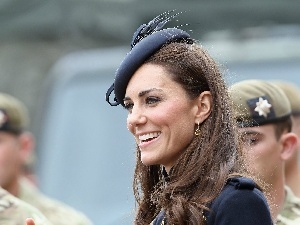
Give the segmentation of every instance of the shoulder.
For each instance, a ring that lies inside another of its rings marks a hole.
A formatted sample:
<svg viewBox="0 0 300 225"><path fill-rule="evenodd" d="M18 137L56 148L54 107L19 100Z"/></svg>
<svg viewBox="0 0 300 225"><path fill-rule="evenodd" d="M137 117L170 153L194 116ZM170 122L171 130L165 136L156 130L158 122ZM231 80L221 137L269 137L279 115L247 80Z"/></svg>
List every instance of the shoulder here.
<svg viewBox="0 0 300 225"><path fill-rule="evenodd" d="M300 199L294 195L294 194L290 188L286 186L285 185L285 189L286 195L284 205L280 213L277 218L277 224L300 224Z"/></svg>
<svg viewBox="0 0 300 225"><path fill-rule="evenodd" d="M300 198L296 196L292 190L287 186L285 184L285 188L284 186L286 194L286 203L288 203L290 205L299 205L300 208Z"/></svg>
<svg viewBox="0 0 300 225"><path fill-rule="evenodd" d="M58 200L49 197L45 195L33 186L27 181L22 180L20 183L21 185L21 195L19 196L23 201L27 202L32 205L39 209L53 224L60 224L87 225L91 225L92 223L83 213L68 205Z"/></svg>
<svg viewBox="0 0 300 225"><path fill-rule="evenodd" d="M233 178L229 178L227 182L220 194L214 201L211 205L217 207L224 205L224 201L230 201L231 203L235 203L239 204L243 202L247 202L252 199L256 202L258 203L262 203L263 205L267 205L267 203L266 199L264 195L258 188L256 184L252 179L244 177L237 177Z"/></svg>
<svg viewBox="0 0 300 225"><path fill-rule="evenodd" d="M35 221L36 225L50 225L50 223L46 218L39 210L25 202L22 201L14 196L10 194L6 191L4 189L0 188L0 224L24 224L27 217L28 218L33 218Z"/></svg>
<svg viewBox="0 0 300 225"><path fill-rule="evenodd" d="M262 224L266 225L268 224L272 224L271 214L270 213L268 204L262 192L257 188L256 183L252 179L244 177L237 177L233 178L230 178L217 198L212 202L208 216L207 215L208 224L214 224L223 225L228 224L232 225L239 224L255 224L259 225Z"/></svg>

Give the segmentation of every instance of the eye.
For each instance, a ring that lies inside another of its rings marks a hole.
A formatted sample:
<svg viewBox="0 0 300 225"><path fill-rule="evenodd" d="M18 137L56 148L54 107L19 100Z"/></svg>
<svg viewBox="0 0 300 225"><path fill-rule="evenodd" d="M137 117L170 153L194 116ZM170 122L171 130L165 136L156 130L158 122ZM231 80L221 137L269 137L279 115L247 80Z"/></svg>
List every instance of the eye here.
<svg viewBox="0 0 300 225"><path fill-rule="evenodd" d="M250 136L246 136L242 138L243 144L247 146L253 146L258 144L259 140L259 139L256 135L252 135Z"/></svg>
<svg viewBox="0 0 300 225"><path fill-rule="evenodd" d="M256 138L249 138L248 141L248 145L251 146L256 145L258 143L258 139Z"/></svg>
<svg viewBox="0 0 300 225"><path fill-rule="evenodd" d="M150 105L155 104L161 101L162 100L158 97L151 96L147 97L145 101L146 101L146 104Z"/></svg>
<svg viewBox="0 0 300 225"><path fill-rule="evenodd" d="M133 103L131 102L125 102L124 104L124 108L128 111L132 110L133 106Z"/></svg>

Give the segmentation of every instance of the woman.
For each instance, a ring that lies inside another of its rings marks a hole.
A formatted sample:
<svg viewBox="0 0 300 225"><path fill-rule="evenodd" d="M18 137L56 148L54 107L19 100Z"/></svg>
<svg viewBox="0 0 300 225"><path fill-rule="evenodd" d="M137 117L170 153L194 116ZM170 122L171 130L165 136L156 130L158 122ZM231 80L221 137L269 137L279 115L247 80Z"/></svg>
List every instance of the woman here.
<svg viewBox="0 0 300 225"><path fill-rule="evenodd" d="M155 18L146 25L142 25L134 35L130 51L117 70L114 83L107 92L106 99L111 105L121 104L128 112L127 125L128 129L135 137L137 145L137 156L133 188L138 206L135 220L135 224L141 225L146 224L195 224L266 225L272 223L267 201L252 179L240 176L247 173L243 166L242 154L238 146L225 83L216 63L203 48L190 38L189 34L178 28L161 29L163 25L171 19L168 12ZM114 91L115 96L114 101L110 101L110 94Z"/></svg>
<svg viewBox="0 0 300 225"><path fill-rule="evenodd" d="M115 81L106 94L106 99L110 105L121 105L128 111L127 126L129 131L134 135L137 145L137 156L133 187L138 207L135 221L137 225L161 224L178 225L200 225L204 224L225 225L266 225L273 224L266 199L251 179L238 175L245 173L241 153L237 143L226 86L215 62L185 31L176 28L162 29L165 23L175 16L170 16L166 13L155 18L146 25L142 25L134 35L131 45L132 49L126 56L116 73ZM115 97L112 102L109 97L114 90ZM32 220L28 220L27 225L33 225Z"/></svg>

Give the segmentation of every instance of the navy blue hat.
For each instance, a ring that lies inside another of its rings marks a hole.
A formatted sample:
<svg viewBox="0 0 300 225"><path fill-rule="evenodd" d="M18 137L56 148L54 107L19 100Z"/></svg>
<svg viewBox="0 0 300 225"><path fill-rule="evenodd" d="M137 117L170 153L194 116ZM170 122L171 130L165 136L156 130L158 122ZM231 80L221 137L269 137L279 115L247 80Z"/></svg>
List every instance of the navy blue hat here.
<svg viewBox="0 0 300 225"><path fill-rule="evenodd" d="M131 45L131 51L127 54L119 67L116 72L114 82L108 90L106 94L106 100L110 105L115 106L120 105L118 104L124 105L123 101L128 83L132 76L139 67L152 55L157 51L164 45L173 42L184 42L192 44L193 42L188 33L180 29L176 28L171 28L161 29L165 24L173 18L179 14L169 16L170 12L166 12L156 17L147 24L141 25L134 34L133 39ZM115 95L114 102L109 101L110 96L113 91Z"/></svg>

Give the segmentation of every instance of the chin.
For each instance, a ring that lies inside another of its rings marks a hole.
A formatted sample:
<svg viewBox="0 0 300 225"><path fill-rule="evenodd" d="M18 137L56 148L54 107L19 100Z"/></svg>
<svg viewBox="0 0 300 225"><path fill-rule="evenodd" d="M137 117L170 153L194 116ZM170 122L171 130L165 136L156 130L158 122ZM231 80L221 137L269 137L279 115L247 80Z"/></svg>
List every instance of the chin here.
<svg viewBox="0 0 300 225"><path fill-rule="evenodd" d="M141 160L144 165L149 166L156 164L154 163L153 163L150 161L145 160Z"/></svg>
<svg viewBox="0 0 300 225"><path fill-rule="evenodd" d="M160 164L155 160L150 158L144 157L142 155L141 160L141 161L144 165L148 166Z"/></svg>

